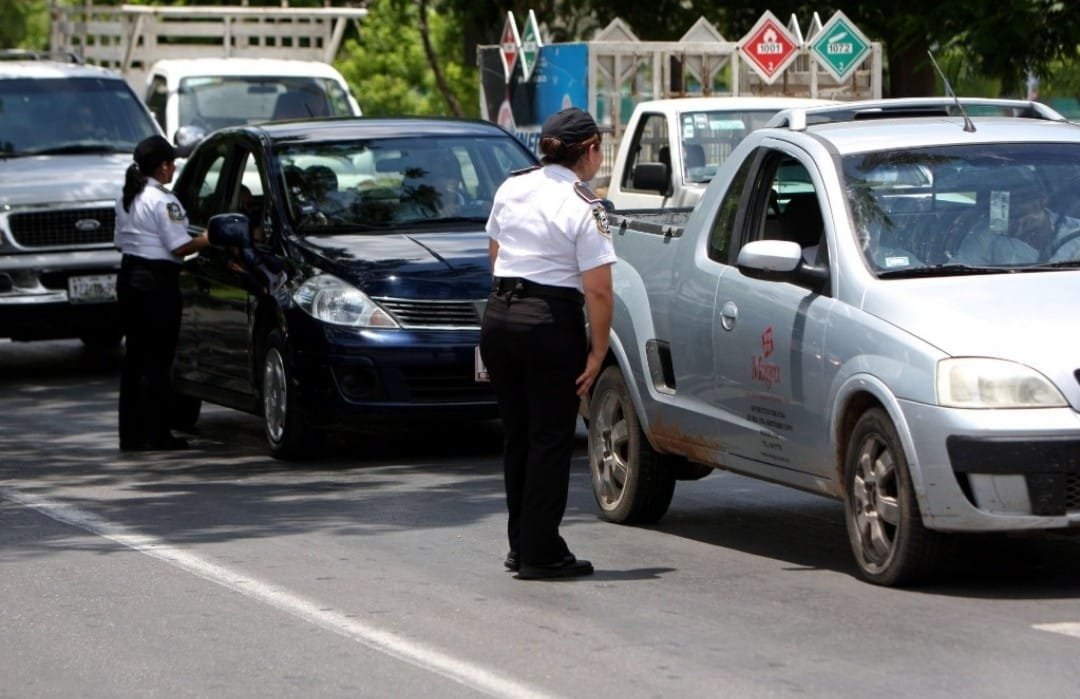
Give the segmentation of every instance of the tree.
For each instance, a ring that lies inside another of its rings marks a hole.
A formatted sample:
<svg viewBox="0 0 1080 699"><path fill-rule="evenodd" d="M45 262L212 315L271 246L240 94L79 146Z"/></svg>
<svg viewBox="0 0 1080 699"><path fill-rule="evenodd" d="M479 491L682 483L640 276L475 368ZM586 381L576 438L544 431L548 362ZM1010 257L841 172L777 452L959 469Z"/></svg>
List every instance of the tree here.
<svg viewBox="0 0 1080 699"><path fill-rule="evenodd" d="M476 116L479 112L479 87L475 68L454 59L460 45L462 28L457 18L417 0L376 0L368 5L369 13L362 26L360 38L347 41L338 68L349 82L365 113L371 115L408 114L452 114Z"/></svg>

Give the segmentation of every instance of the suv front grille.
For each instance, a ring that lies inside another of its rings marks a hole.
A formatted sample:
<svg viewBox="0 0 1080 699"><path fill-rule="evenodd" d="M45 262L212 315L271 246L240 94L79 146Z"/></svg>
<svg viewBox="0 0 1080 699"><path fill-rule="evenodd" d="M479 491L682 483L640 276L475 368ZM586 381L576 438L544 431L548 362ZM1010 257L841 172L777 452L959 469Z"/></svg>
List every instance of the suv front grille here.
<svg viewBox="0 0 1080 699"><path fill-rule="evenodd" d="M1080 512L1080 473L1069 473L1065 475L1065 507L1067 512Z"/></svg>
<svg viewBox="0 0 1080 699"><path fill-rule="evenodd" d="M14 239L19 246L30 248L67 248L83 246L98 246L104 243L112 243L114 237L115 215L114 208L103 208L55 210L10 214L9 223Z"/></svg>
<svg viewBox="0 0 1080 699"><path fill-rule="evenodd" d="M374 298L376 302L393 315L404 328L455 328L478 329L480 325L480 311L483 301L453 300L443 301L385 298Z"/></svg>

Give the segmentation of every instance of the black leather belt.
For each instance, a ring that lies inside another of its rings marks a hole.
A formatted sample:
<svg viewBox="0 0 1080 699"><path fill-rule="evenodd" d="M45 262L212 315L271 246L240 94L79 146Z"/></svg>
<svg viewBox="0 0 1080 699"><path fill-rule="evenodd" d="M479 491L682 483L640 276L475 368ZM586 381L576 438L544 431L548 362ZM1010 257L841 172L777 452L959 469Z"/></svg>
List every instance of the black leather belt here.
<svg viewBox="0 0 1080 699"><path fill-rule="evenodd" d="M584 301L584 295L576 289L572 288L535 283L523 278L513 277L495 277L493 281L492 292L499 295L508 294L517 298L532 297L573 302L581 305Z"/></svg>

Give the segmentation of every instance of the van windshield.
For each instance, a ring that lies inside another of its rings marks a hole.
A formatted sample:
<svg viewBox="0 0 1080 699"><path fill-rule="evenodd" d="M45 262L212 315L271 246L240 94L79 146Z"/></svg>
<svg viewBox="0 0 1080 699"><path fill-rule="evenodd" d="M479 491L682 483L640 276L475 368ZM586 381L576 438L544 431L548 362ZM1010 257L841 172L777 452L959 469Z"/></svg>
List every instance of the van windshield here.
<svg viewBox="0 0 1080 699"><path fill-rule="evenodd" d="M353 114L346 92L340 84L329 78L256 76L207 76L182 79L179 88L179 126L193 125L211 131L230 126L272 121L318 117L349 116Z"/></svg>
<svg viewBox="0 0 1080 699"><path fill-rule="evenodd" d="M74 153L132 153L137 142L157 132L149 113L122 79L73 78L17 78L0 80L0 157L11 157Z"/></svg>

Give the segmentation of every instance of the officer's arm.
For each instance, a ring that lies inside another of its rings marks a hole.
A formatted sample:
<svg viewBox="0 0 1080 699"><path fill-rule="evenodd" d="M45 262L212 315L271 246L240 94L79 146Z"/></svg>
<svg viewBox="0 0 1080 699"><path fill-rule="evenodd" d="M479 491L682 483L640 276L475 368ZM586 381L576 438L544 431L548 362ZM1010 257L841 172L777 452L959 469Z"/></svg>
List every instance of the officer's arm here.
<svg viewBox="0 0 1080 699"><path fill-rule="evenodd" d="M181 257L185 257L201 250L209 246L207 232L203 232L192 238L187 242L171 251L174 256Z"/></svg>
<svg viewBox="0 0 1080 699"><path fill-rule="evenodd" d="M590 343L585 370L576 380L578 396L586 395L600 370L608 350L613 308L613 298L611 264L605 264L581 273L581 278L589 326Z"/></svg>
<svg viewBox="0 0 1080 699"><path fill-rule="evenodd" d="M489 254L491 262L492 268L494 268L495 261L497 257L499 246L498 242L494 238L489 238Z"/></svg>

